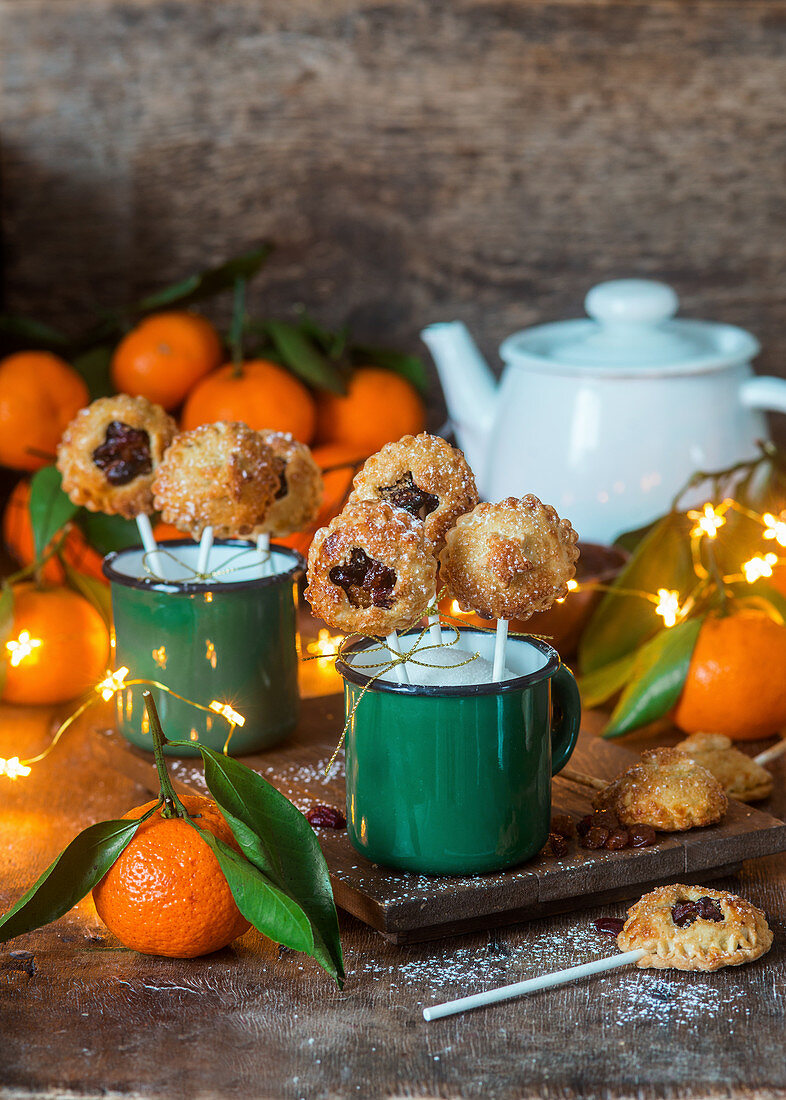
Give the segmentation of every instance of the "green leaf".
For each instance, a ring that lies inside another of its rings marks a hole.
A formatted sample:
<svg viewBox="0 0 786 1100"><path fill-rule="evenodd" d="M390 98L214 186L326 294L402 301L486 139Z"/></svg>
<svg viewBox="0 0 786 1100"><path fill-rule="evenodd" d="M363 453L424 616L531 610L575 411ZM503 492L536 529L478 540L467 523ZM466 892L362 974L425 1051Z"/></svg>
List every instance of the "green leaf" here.
<svg viewBox="0 0 786 1100"><path fill-rule="evenodd" d="M69 585L83 596L96 608L106 624L107 628L111 630L112 618L111 593L108 585L95 578L82 573L71 566L67 562L63 562Z"/></svg>
<svg viewBox="0 0 786 1100"><path fill-rule="evenodd" d="M333 393L342 394L346 391L340 372L309 338L302 333L295 325L279 320L269 320L264 323L265 331L284 360L286 366L308 384Z"/></svg>
<svg viewBox="0 0 786 1100"><path fill-rule="evenodd" d="M0 314L0 332L13 338L14 342L18 343L26 348L39 348L61 351L69 346L70 341L63 333L49 325L31 318L5 314Z"/></svg>
<svg viewBox="0 0 786 1100"><path fill-rule="evenodd" d="M12 633L14 618L14 594L11 585L4 582L0 586L0 650ZM8 664L6 660L0 660L0 697L5 683Z"/></svg>
<svg viewBox="0 0 786 1100"><path fill-rule="evenodd" d="M81 510L76 518L76 523L91 546L102 555L140 545L141 541L135 521L125 519L120 516L89 512Z"/></svg>
<svg viewBox="0 0 786 1100"><path fill-rule="evenodd" d="M627 683L633 673L637 654L633 652L613 662L577 679L583 706L592 707L598 706L615 694Z"/></svg>
<svg viewBox="0 0 786 1100"><path fill-rule="evenodd" d="M352 360L357 365L371 364L397 373L405 378L423 395L428 389L428 377L422 359L414 355L407 354L390 349L371 347L364 345L354 345L351 349Z"/></svg>
<svg viewBox="0 0 786 1100"><path fill-rule="evenodd" d="M197 830L216 856L239 910L254 927L274 941L309 955L313 953L314 941L309 920L299 905L271 882L260 870L217 837L205 830L201 830L193 820L188 822Z"/></svg>
<svg viewBox="0 0 786 1100"><path fill-rule="evenodd" d="M314 942L313 956L342 986L344 975L343 958L336 911L326 863L313 829L300 811L274 787L255 772L231 758L201 747L207 787L220 807L244 853L255 866L302 906L312 926Z"/></svg>
<svg viewBox="0 0 786 1100"><path fill-rule="evenodd" d="M763 581L758 581L751 584L745 583L733 584L729 586L736 600L752 604L766 611L774 621L780 624L786 624L786 597L775 588Z"/></svg>
<svg viewBox="0 0 786 1100"><path fill-rule="evenodd" d="M75 356L72 360L73 367L80 374L87 384L91 400L101 397L110 395L115 392L111 381L110 370L114 350L112 345L97 345Z"/></svg>
<svg viewBox="0 0 786 1100"><path fill-rule="evenodd" d="M238 277L248 281L257 274L273 250L272 244L266 243L259 247L235 257L217 266L179 281L143 298L130 308L131 313L144 314L176 305L181 308L215 295L233 287Z"/></svg>
<svg viewBox="0 0 786 1100"><path fill-rule="evenodd" d="M704 617L700 616L686 620L671 628L665 628L637 653L631 681L620 698L603 733L606 738L617 737L639 728L666 714L677 701L684 685L693 651Z"/></svg>
<svg viewBox="0 0 786 1100"><path fill-rule="evenodd" d="M55 466L48 466L36 471L31 481L29 505L36 557L40 558L46 548L59 530L77 514L79 508L72 503L61 487L61 475Z"/></svg>
<svg viewBox="0 0 786 1100"><path fill-rule="evenodd" d="M662 627L662 621L656 612L654 604L642 596L621 594L617 589L655 594L660 587L679 591L683 600L696 583L691 557L689 533L692 523L681 513L668 513L641 542L609 592L604 596L583 632L579 648L580 666L585 674L611 663L635 650Z"/></svg>
<svg viewBox="0 0 786 1100"><path fill-rule="evenodd" d="M92 825L77 836L54 861L25 895L0 920L0 942L4 942L55 920L62 916L83 898L102 878L132 839L139 825L140 820L109 820Z"/></svg>

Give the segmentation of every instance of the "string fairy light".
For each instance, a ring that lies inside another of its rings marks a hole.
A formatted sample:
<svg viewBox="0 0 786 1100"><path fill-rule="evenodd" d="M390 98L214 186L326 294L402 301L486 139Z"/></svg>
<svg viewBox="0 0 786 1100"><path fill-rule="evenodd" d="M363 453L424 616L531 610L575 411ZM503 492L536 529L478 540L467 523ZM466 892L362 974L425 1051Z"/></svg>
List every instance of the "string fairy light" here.
<svg viewBox="0 0 786 1100"><path fill-rule="evenodd" d="M710 503L705 503L702 511L690 510L687 513L688 518L694 521L696 525L690 532L691 538L700 538L704 536L711 539L715 539L719 530L726 522L725 513L733 503L729 498L716 508Z"/></svg>
<svg viewBox="0 0 786 1100"><path fill-rule="evenodd" d="M306 645L307 652L317 658L317 667L324 667L337 655L339 647L346 637L342 634L332 635L328 629L320 628L317 638Z"/></svg>
<svg viewBox="0 0 786 1100"><path fill-rule="evenodd" d="M679 592L675 590L671 590L664 588L659 588L657 592L658 601L654 611L662 617L665 627L670 628L676 624L680 617L680 607Z"/></svg>
<svg viewBox="0 0 786 1100"><path fill-rule="evenodd" d="M771 513L764 513L762 517L762 521L765 527L764 538L768 540L775 540L782 546L786 547L786 512L781 512L780 516L776 517Z"/></svg>
<svg viewBox="0 0 786 1100"><path fill-rule="evenodd" d="M779 561L778 555L770 552L765 555L756 555L742 565L742 569L746 581L751 584L760 579L773 576L773 568Z"/></svg>
<svg viewBox="0 0 786 1100"><path fill-rule="evenodd" d="M17 639L6 641L5 646L9 654L9 662L12 667L18 667L22 662L26 658L32 654L35 649L39 648L44 644L41 639L31 637L29 631L25 630L21 630Z"/></svg>

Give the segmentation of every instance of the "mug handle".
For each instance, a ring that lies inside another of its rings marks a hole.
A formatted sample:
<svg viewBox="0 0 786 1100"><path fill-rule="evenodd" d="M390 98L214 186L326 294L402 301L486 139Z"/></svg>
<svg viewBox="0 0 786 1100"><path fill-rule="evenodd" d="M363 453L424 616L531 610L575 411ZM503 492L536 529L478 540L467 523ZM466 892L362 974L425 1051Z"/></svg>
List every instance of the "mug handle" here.
<svg viewBox="0 0 786 1100"><path fill-rule="evenodd" d="M757 376L747 380L741 384L739 391L740 402L748 408L786 412L786 379L770 376Z"/></svg>
<svg viewBox="0 0 786 1100"><path fill-rule="evenodd" d="M564 664L560 665L551 680L552 702L551 736L552 744L552 775L557 774L567 763L572 753L579 735L581 714L581 703L579 691L574 676Z"/></svg>

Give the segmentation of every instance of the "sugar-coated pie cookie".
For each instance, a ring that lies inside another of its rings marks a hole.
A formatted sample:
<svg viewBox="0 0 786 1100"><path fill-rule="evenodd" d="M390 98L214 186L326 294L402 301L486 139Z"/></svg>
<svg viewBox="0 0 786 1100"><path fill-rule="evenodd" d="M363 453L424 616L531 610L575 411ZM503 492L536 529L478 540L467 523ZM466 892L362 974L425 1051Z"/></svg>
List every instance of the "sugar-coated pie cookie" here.
<svg viewBox="0 0 786 1100"><path fill-rule="evenodd" d="M80 411L67 427L58 446L57 467L62 475L62 485L72 502L91 511L117 514L130 519L153 511L152 481L157 468L177 431L176 423L162 408L144 398L120 394L112 397L99 398Z"/></svg>
<svg viewBox="0 0 786 1100"><path fill-rule="evenodd" d="M258 433L273 452L279 483L273 502L266 512L263 523L255 529L254 534L267 533L277 537L286 537L305 528L315 520L321 504L323 492L322 475L307 446L295 440L291 434L264 430Z"/></svg>
<svg viewBox="0 0 786 1100"><path fill-rule="evenodd" d="M656 748L642 753L640 761L621 774L595 796L592 804L595 809L612 811L624 825L646 824L665 832L683 831L716 823L723 817L728 805L727 797L722 787L712 774L680 750L669 748Z"/></svg>
<svg viewBox="0 0 786 1100"><path fill-rule="evenodd" d="M435 595L436 561L423 536L423 524L405 511L377 501L364 501L347 507L328 526L317 531L310 547L308 561L308 584L305 594L315 614L330 625L346 632L385 637L392 631L405 629L422 616L429 601Z"/></svg>
<svg viewBox="0 0 786 1100"><path fill-rule="evenodd" d="M713 775L724 788L728 796L742 802L752 802L767 798L772 793L773 779L771 773L733 745L732 741L724 735L711 733L696 733L674 747L684 752Z"/></svg>
<svg viewBox="0 0 786 1100"><path fill-rule="evenodd" d="M216 537L248 537L262 523L280 485L274 453L260 435L244 424L219 422L202 426L179 435L169 448L156 472L153 484L154 502L164 521L198 539L205 527L212 526Z"/></svg>
<svg viewBox="0 0 786 1100"><path fill-rule="evenodd" d="M644 949L648 952L636 964L642 968L676 968L682 970L713 971L725 966L737 966L757 959L770 949L774 938L764 914L749 902L733 894L707 887L676 884L661 887L644 896L628 910L628 917L616 941L622 951Z"/></svg>
<svg viewBox="0 0 786 1100"><path fill-rule="evenodd" d="M557 599L565 596L578 559L577 534L568 521L560 518L552 507L544 504L531 493L521 498L510 497L497 504L480 503L470 512L459 517L454 527L446 534L446 544L440 555L441 580L464 611L473 611L485 618L526 620L536 612L547 610Z"/></svg>
<svg viewBox="0 0 786 1100"><path fill-rule="evenodd" d="M396 442L389 443L366 461L355 477L348 503L353 504L366 500L380 500L405 511L424 526L425 539L437 554L444 544L445 535L460 516L474 507L479 499L474 477L461 451L437 436L422 433L417 436L406 435Z"/></svg>

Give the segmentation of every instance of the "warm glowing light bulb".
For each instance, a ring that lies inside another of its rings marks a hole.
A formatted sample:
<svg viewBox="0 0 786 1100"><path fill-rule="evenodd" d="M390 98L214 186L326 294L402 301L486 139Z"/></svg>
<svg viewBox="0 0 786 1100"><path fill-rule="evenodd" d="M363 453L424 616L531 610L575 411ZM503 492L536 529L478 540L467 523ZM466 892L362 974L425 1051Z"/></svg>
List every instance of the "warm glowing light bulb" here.
<svg viewBox="0 0 786 1100"><path fill-rule="evenodd" d="M770 513L765 513L762 518L765 527L764 536L765 539L774 539L782 546L786 547L786 513L782 512L778 518Z"/></svg>
<svg viewBox="0 0 786 1100"><path fill-rule="evenodd" d="M0 776L4 775L10 779L14 780L20 777L27 777L31 772L31 768L20 761L18 757L14 757L7 759L0 758Z"/></svg>
<svg viewBox="0 0 786 1100"><path fill-rule="evenodd" d="M676 623L678 619L680 610L679 599L679 592L672 590L668 590L664 588L659 588L657 594L659 601L655 609L657 614L662 617L664 624L667 628L673 627Z"/></svg>
<svg viewBox="0 0 786 1100"><path fill-rule="evenodd" d="M42 639L32 638L28 630L22 630L17 639L6 642L6 648L9 654L9 660L12 667L16 667L36 649L42 645Z"/></svg>
<svg viewBox="0 0 786 1100"><path fill-rule="evenodd" d="M209 705L210 709L226 718L231 724L243 727L246 721L245 717L230 706L217 700L212 700Z"/></svg>
<svg viewBox="0 0 786 1100"><path fill-rule="evenodd" d="M687 517L697 522L690 533L692 537L697 537L705 536L712 539L716 537L718 531L726 522L724 515L711 504L706 502L702 511L692 510L688 511Z"/></svg>
<svg viewBox="0 0 786 1100"><path fill-rule="evenodd" d="M329 663L329 659L338 655L338 648L345 636L342 634L331 635L327 629L320 628L317 639L309 643L306 648L309 653L319 658L318 665L320 668Z"/></svg>
<svg viewBox="0 0 786 1100"><path fill-rule="evenodd" d="M759 579L772 576L773 570L773 566L778 562L778 556L773 553L769 553L763 556L758 554L743 564L742 568L745 578L748 583L753 583Z"/></svg>
<svg viewBox="0 0 786 1100"><path fill-rule="evenodd" d="M110 674L95 687L95 691L107 702L115 693L123 689L125 679L129 673L129 668L124 666Z"/></svg>

